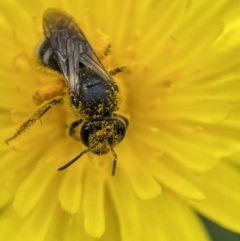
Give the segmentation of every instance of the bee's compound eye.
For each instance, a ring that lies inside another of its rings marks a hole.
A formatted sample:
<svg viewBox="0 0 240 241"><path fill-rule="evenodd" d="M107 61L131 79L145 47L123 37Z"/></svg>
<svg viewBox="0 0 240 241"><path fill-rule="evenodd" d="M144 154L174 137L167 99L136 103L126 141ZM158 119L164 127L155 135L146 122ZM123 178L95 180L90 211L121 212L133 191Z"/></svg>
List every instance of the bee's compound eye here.
<svg viewBox="0 0 240 241"><path fill-rule="evenodd" d="M89 147L89 135L91 134L92 130L91 126L92 126L91 122L84 122L81 129L80 133L81 139L84 145L88 147Z"/></svg>
<svg viewBox="0 0 240 241"><path fill-rule="evenodd" d="M123 139L125 135L127 126L126 125L126 124L122 118L118 118L110 120L112 125L111 135L110 136L108 141L111 146L114 146L120 143Z"/></svg>
<svg viewBox="0 0 240 241"><path fill-rule="evenodd" d="M44 41L40 43L37 49L37 55L39 60L42 65L51 69L55 71L61 72L60 66L59 66L56 54L53 51L49 42L45 39Z"/></svg>

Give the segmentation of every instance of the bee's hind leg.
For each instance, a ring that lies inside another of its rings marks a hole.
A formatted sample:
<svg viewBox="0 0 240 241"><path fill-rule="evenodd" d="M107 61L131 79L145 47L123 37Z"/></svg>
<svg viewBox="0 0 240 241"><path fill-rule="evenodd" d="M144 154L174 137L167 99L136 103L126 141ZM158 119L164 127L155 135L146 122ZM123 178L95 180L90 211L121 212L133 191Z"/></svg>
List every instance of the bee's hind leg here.
<svg viewBox="0 0 240 241"><path fill-rule="evenodd" d="M122 72L125 73L130 73L129 69L125 66L120 66L114 69L109 71L109 74L112 76Z"/></svg>
<svg viewBox="0 0 240 241"><path fill-rule="evenodd" d="M37 108L37 110L32 113L29 117L18 129L14 135L4 141L8 144L11 141L16 138L23 133L27 129L30 127L39 119L49 110L54 106L58 104L62 104L63 102L63 98L61 97L57 97L45 102Z"/></svg>

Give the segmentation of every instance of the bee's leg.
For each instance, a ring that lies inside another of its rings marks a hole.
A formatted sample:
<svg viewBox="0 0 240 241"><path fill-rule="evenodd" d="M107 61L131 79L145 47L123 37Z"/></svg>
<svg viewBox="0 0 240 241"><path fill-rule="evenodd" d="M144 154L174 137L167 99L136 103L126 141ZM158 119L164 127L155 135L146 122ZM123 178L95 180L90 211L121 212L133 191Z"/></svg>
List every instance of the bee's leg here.
<svg viewBox="0 0 240 241"><path fill-rule="evenodd" d="M45 102L45 101L49 101L53 99L58 96L64 96L66 91L66 87L65 83L61 80L58 81L44 86L40 88L34 93L33 98L34 103L38 106Z"/></svg>
<svg viewBox="0 0 240 241"><path fill-rule="evenodd" d="M76 140L80 140L81 139L80 136L80 124L81 124L83 120L76 120L78 121L74 121L69 128L69 136Z"/></svg>
<svg viewBox="0 0 240 241"><path fill-rule="evenodd" d="M100 59L102 59L107 56L111 53L111 44L108 44L104 51L104 52L100 57Z"/></svg>
<svg viewBox="0 0 240 241"><path fill-rule="evenodd" d="M106 48L105 47L104 56L108 56L111 52L111 44L108 44Z"/></svg>
<svg viewBox="0 0 240 241"><path fill-rule="evenodd" d="M4 141L8 144L11 141L16 138L23 133L27 129L30 127L39 119L49 110L54 106L57 104L62 104L63 102L63 98L61 97L57 97L45 102L37 108L37 110L32 113L28 119L20 126L14 135Z"/></svg>
<svg viewBox="0 0 240 241"><path fill-rule="evenodd" d="M130 73L129 69L125 66L122 66L118 67L110 71L109 72L110 75L112 76L117 74L121 72L128 73Z"/></svg>

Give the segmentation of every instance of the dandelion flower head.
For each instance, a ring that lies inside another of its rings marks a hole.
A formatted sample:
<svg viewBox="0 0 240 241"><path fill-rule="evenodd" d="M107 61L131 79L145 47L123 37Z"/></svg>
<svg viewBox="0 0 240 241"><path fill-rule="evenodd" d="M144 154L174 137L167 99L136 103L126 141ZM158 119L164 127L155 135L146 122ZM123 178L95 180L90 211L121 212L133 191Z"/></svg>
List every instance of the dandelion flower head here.
<svg viewBox="0 0 240 241"><path fill-rule="evenodd" d="M240 232L240 189L239 165L240 161L240 97L239 93L240 87L240 2L236 0L223 0L211 2L205 0L187 1L145 1L137 2L124 0L120 2L109 1L43 0L36 2L11 0L0 3L0 72L1 80L0 85L1 105L0 125L2 134L0 171L1 189L0 240L64 240L119 240L123 241L134 240L184 240L211 240L196 213L198 213L235 232ZM124 140L113 148L119 157L115 176L111 176L113 156L109 153L101 156L87 153L63 172L57 172L58 168L68 162L86 148L81 141L69 137L67 130L73 119L70 109L64 105L55 106L36 122L31 128L7 145L2 141L15 133L17 129L39 105L33 98L37 90L43 96L62 88L63 76L40 65L36 55L37 46L43 39L42 17L45 10L54 7L71 15L79 25L107 71L120 66L127 66L129 73L119 73L113 77L120 90L119 109L116 113L126 117L130 123ZM101 58L109 44L112 49L107 56Z"/></svg>

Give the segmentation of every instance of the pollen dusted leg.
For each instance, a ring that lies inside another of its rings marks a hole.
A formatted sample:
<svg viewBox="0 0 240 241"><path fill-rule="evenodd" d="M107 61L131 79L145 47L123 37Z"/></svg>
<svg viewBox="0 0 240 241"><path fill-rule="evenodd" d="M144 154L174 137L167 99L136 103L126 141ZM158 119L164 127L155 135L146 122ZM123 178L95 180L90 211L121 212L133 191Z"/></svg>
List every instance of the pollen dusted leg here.
<svg viewBox="0 0 240 241"><path fill-rule="evenodd" d="M109 55L111 52L111 44L108 44L104 51L104 53L98 58L102 59Z"/></svg>
<svg viewBox="0 0 240 241"><path fill-rule="evenodd" d="M108 56L111 52L111 46L109 43L104 52L104 56Z"/></svg>
<svg viewBox="0 0 240 241"><path fill-rule="evenodd" d="M110 75L112 76L117 74L121 72L126 73L130 73L130 72L126 66L122 66L118 67L110 71L109 72Z"/></svg>
<svg viewBox="0 0 240 241"><path fill-rule="evenodd" d="M6 140L4 141L8 144L11 141L16 138L21 134L27 129L30 127L40 118L49 110L54 106L57 104L62 104L63 102L63 98L61 97L55 97L53 99L43 103L43 104L39 106L37 110L32 113L28 119L21 125L14 135Z"/></svg>
<svg viewBox="0 0 240 241"><path fill-rule="evenodd" d="M109 71L109 75L113 76L121 72L127 73L131 73L130 72L126 66L120 66L114 69ZM107 56L111 53L111 46L112 45L108 44L102 56L100 56L100 59L102 59Z"/></svg>

